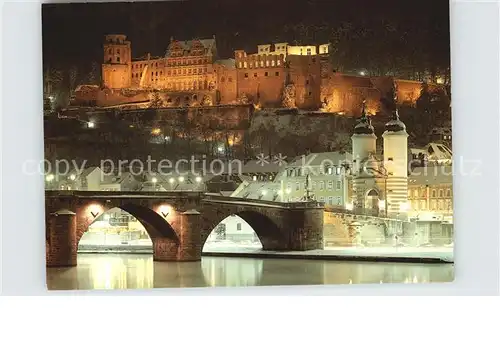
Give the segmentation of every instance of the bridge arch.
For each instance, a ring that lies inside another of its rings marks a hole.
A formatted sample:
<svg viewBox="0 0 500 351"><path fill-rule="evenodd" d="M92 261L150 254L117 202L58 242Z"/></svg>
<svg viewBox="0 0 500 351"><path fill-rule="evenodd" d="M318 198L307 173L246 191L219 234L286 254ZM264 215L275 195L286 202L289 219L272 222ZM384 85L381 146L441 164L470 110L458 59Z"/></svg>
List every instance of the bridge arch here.
<svg viewBox="0 0 500 351"><path fill-rule="evenodd" d="M158 238L167 239L175 243L179 242L176 232L169 222L156 212L149 208L134 204L126 204L103 210L103 212L98 214L92 221L87 221L87 225L82 225L78 230L76 239L78 248L82 238L89 234L89 229L95 224L99 223L104 218L116 210L121 210L139 222L151 241L151 247L154 240ZM124 218L127 222L127 228L129 225L129 218ZM105 219L105 221L109 221L109 219ZM142 228L135 228L136 230Z"/></svg>
<svg viewBox="0 0 500 351"><path fill-rule="evenodd" d="M246 209L239 211L235 211L228 214L224 213L219 214L215 219L207 221L207 225L202 236L202 248L204 247L209 236L216 227L227 218L232 217L239 217L253 229L264 250L271 250L276 249L282 241L283 237L281 228L277 225L273 219L257 210L252 210Z"/></svg>
<svg viewBox="0 0 500 351"><path fill-rule="evenodd" d="M77 216L77 226L76 241L77 245L84 234L91 225L95 223L113 209L120 209L129 214L140 222L153 242L156 239L166 239L175 243L179 243L179 238L175 230L168 220L168 215L164 216L159 213L148 207L132 203L119 204L116 206L106 206L106 207L93 203L82 210Z"/></svg>

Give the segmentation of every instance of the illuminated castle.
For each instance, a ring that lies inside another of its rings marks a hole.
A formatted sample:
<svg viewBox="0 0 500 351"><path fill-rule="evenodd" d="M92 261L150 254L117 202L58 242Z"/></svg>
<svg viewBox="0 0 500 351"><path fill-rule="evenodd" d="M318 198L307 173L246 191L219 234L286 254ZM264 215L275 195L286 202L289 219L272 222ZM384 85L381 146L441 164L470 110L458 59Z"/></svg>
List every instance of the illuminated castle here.
<svg viewBox="0 0 500 351"><path fill-rule="evenodd" d="M283 107L285 91L291 94L288 98L292 100L291 107L329 112L344 113L348 115L359 115L363 99L367 99L366 114L374 114L381 110L380 99L392 86L394 80L390 77L363 77L341 74L333 71L330 61L330 44L295 46L284 43L258 45L256 53L248 53L243 50L235 50L234 59L218 59L215 36L208 39L195 39L184 41L172 39L164 55L160 57L153 57L149 54L137 60L131 58L131 42L123 35L106 35L104 45L104 62L102 66L102 87L107 90L106 94L89 93L89 89L80 89L87 92L87 96L81 99L95 99L97 105L106 104L106 99L116 101L133 101L129 98L120 98L122 89L145 95L153 90L160 92L166 105L189 105L200 104L204 101L210 104L254 103L263 107ZM398 97L401 102L415 102L420 93L421 86L420 82L398 80Z"/></svg>

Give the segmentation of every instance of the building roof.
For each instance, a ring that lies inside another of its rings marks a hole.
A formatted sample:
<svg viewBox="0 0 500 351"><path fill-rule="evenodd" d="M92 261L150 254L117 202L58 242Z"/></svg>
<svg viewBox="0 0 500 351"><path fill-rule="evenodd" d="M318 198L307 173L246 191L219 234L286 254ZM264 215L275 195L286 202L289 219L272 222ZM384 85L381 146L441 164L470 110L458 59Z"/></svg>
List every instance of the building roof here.
<svg viewBox="0 0 500 351"><path fill-rule="evenodd" d="M281 166L272 158L267 158L262 160L258 159L249 161L243 165L242 170L242 174L251 174L256 173L254 174L265 173L277 173L281 169L284 164Z"/></svg>
<svg viewBox="0 0 500 351"><path fill-rule="evenodd" d="M447 166L443 165L441 166L435 165L437 166L422 167L418 167L413 169L410 174L408 178L408 186L421 185L431 185L448 184L452 184L452 180L453 178L452 174L453 170L452 166Z"/></svg>
<svg viewBox="0 0 500 351"><path fill-rule="evenodd" d="M235 59L230 58L228 59L224 59L218 60L214 63L217 64L218 64L227 68L236 68L236 63Z"/></svg>
<svg viewBox="0 0 500 351"><path fill-rule="evenodd" d="M100 170L100 168L99 167L91 166L93 167L84 168L78 175L78 177L83 178L87 176L95 170Z"/></svg>
<svg viewBox="0 0 500 351"><path fill-rule="evenodd" d="M231 195L231 197L243 198L244 199L256 199L272 201L280 201L279 190L280 192L280 183L270 182L243 182Z"/></svg>
<svg viewBox="0 0 500 351"><path fill-rule="evenodd" d="M210 51L211 49L215 47L216 43L215 37L210 39L195 39L183 41L175 40L170 44L166 53L165 56L169 56L170 47L172 44L176 44L181 46L184 50L190 51L192 48L194 43L199 42L201 43L204 48Z"/></svg>
<svg viewBox="0 0 500 351"><path fill-rule="evenodd" d="M285 167L289 168L301 167L306 165L311 166L317 166L330 164L334 165L338 165L344 162L351 163L352 161L352 155L349 153L342 153L336 151L332 152L312 153L306 155L300 156L296 158L290 163Z"/></svg>

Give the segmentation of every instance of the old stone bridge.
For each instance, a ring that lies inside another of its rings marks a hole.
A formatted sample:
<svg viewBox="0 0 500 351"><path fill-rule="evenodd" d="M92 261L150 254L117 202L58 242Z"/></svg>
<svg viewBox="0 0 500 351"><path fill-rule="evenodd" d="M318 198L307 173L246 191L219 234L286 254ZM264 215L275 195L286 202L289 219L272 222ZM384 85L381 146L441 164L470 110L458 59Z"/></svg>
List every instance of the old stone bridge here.
<svg viewBox="0 0 500 351"><path fill-rule="evenodd" d="M262 244L264 250L302 251L323 248L323 224L324 216L322 203L281 203L257 200L246 200L230 197L212 196L197 192L103 192L81 191L46 191L45 198L46 230L46 254L48 266L76 266L78 242L90 225L111 208L120 208L135 217L146 229L153 243L153 256L155 260L166 261L200 261L203 246L211 231L225 218L232 215L237 215L243 219L254 229Z"/></svg>

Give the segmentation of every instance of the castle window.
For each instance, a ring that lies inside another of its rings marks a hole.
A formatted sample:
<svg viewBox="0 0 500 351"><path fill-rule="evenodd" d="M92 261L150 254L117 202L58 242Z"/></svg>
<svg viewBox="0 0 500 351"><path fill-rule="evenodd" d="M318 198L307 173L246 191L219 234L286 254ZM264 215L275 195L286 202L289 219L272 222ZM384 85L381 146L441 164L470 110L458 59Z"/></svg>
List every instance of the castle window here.
<svg viewBox="0 0 500 351"><path fill-rule="evenodd" d="M447 197L451 197L451 191L452 190L448 189L446 195L447 193Z"/></svg>
<svg viewBox="0 0 500 351"><path fill-rule="evenodd" d="M244 77L247 78L248 78L248 73L245 73Z"/></svg>
<svg viewBox="0 0 500 351"><path fill-rule="evenodd" d="M157 72L156 70L155 75L158 76L158 71Z"/></svg>
<svg viewBox="0 0 500 351"><path fill-rule="evenodd" d="M281 64L281 60L277 60L277 66L280 66Z"/></svg>
<svg viewBox="0 0 500 351"><path fill-rule="evenodd" d="M251 69L252 67L253 69L253 63L251 61L249 65Z"/></svg>
<svg viewBox="0 0 500 351"><path fill-rule="evenodd" d="M160 71L160 75L164 74L163 73L163 71Z"/></svg>
<svg viewBox="0 0 500 351"><path fill-rule="evenodd" d="M436 197L436 190L432 190L432 197Z"/></svg>
<svg viewBox="0 0 500 351"><path fill-rule="evenodd" d="M306 80L305 84L308 85L309 84L309 80Z"/></svg>
<svg viewBox="0 0 500 351"><path fill-rule="evenodd" d="M311 49L312 48L307 48L307 55L311 55L312 54Z"/></svg>
<svg viewBox="0 0 500 351"><path fill-rule="evenodd" d="M271 66L274 67L275 65L275 60L272 60L271 62Z"/></svg>
<svg viewBox="0 0 500 351"><path fill-rule="evenodd" d="M390 157L389 156L388 161L393 161L393 159L394 158Z"/></svg>
<svg viewBox="0 0 500 351"><path fill-rule="evenodd" d="M117 62L120 62L120 57L117 57Z"/></svg>
<svg viewBox="0 0 500 351"><path fill-rule="evenodd" d="M266 63L266 67L269 67L269 61L267 59Z"/></svg>
<svg viewBox="0 0 500 351"><path fill-rule="evenodd" d="M155 75L154 74L154 72L151 72L151 76Z"/></svg>
<svg viewBox="0 0 500 351"><path fill-rule="evenodd" d="M442 189L440 190L439 191L439 197L441 197L442 198L444 194Z"/></svg>
<svg viewBox="0 0 500 351"><path fill-rule="evenodd" d="M191 74L192 72L191 68L190 70L189 68L188 73Z"/></svg>
<svg viewBox="0 0 500 351"><path fill-rule="evenodd" d="M119 55L120 54L120 50L118 48L117 50L117 54Z"/></svg>
<svg viewBox="0 0 500 351"><path fill-rule="evenodd" d="M329 190L333 190L333 182L331 179L329 182L328 180L328 185L327 185Z"/></svg>
<svg viewBox="0 0 500 351"><path fill-rule="evenodd" d="M247 68L247 62L245 60L244 64L244 68Z"/></svg>
<svg viewBox="0 0 500 351"><path fill-rule="evenodd" d="M256 73L254 73L254 77L258 77L258 74Z"/></svg>
<svg viewBox="0 0 500 351"><path fill-rule="evenodd" d="M260 66L263 67L264 67L264 61L263 60L260 62Z"/></svg>
<svg viewBox="0 0 500 351"><path fill-rule="evenodd" d="M239 68L242 68L242 62L239 62Z"/></svg>
<svg viewBox="0 0 500 351"><path fill-rule="evenodd" d="M108 54L112 54L112 49L109 49L108 52Z"/></svg>
<svg viewBox="0 0 500 351"><path fill-rule="evenodd" d="M312 92L310 90L308 93L308 96L311 96L312 94Z"/></svg>
<svg viewBox="0 0 500 351"><path fill-rule="evenodd" d="M316 58L312 58L312 62L315 63L316 63Z"/></svg>
<svg viewBox="0 0 500 351"><path fill-rule="evenodd" d="M279 76L280 75L279 72L275 72L275 76Z"/></svg>
<svg viewBox="0 0 500 351"><path fill-rule="evenodd" d="M156 61L155 66L156 67L158 67L158 63Z"/></svg>
<svg viewBox="0 0 500 351"><path fill-rule="evenodd" d="M337 181L336 184L336 189L339 190L341 189L341 181Z"/></svg>
<svg viewBox="0 0 500 351"><path fill-rule="evenodd" d="M268 72L265 72L265 76L267 77L268 76Z"/></svg>
<svg viewBox="0 0 500 351"><path fill-rule="evenodd" d="M229 77L228 80L230 82L232 82L232 77Z"/></svg>
<svg viewBox="0 0 500 351"><path fill-rule="evenodd" d="M221 77L221 83L224 83L225 81L225 77Z"/></svg>

